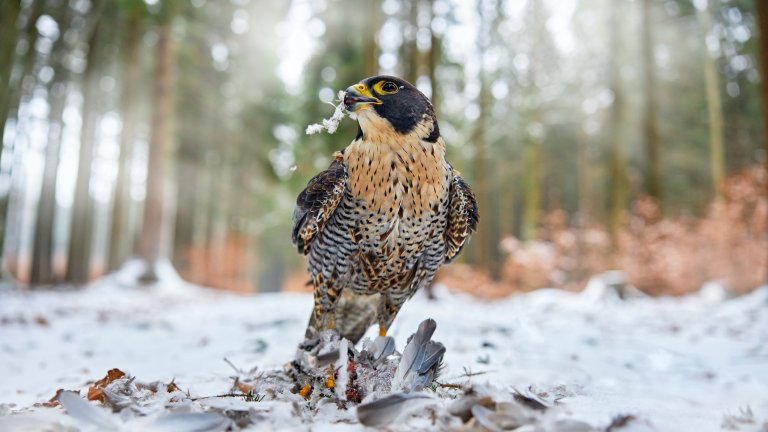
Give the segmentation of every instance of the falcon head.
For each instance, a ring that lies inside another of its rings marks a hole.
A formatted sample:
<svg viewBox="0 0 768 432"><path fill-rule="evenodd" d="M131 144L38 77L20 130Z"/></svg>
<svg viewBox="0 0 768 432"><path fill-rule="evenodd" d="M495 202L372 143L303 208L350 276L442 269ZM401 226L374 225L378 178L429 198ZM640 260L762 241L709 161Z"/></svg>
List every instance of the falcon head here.
<svg viewBox="0 0 768 432"><path fill-rule="evenodd" d="M420 139L432 142L436 142L439 137L439 128L432 104L426 96L410 83L397 77L381 75L367 78L358 83L347 88L343 103L346 109L358 120L360 128L359 134L364 136L377 135L394 132L403 135L415 135Z"/></svg>

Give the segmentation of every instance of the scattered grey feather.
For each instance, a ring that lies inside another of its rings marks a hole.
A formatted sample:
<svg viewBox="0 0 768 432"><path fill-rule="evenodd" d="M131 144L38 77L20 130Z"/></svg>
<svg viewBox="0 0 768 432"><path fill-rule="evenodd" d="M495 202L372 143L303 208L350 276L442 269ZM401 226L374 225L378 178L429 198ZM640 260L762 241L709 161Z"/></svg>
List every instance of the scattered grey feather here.
<svg viewBox="0 0 768 432"><path fill-rule="evenodd" d="M392 390L412 391L422 389L430 384L434 378L446 349L441 343L430 340L436 329L436 322L429 318L420 324L415 334L411 336L405 348L392 384Z"/></svg>
<svg viewBox="0 0 768 432"><path fill-rule="evenodd" d="M360 353L359 359L372 365L377 366L385 360L386 358L395 353L395 343L394 338L387 336L379 336L372 340L366 338L363 343L363 347Z"/></svg>
<svg viewBox="0 0 768 432"><path fill-rule="evenodd" d="M335 349L331 351L321 354L317 356L317 367L323 367L331 364L336 362L340 357L340 349Z"/></svg>
<svg viewBox="0 0 768 432"><path fill-rule="evenodd" d="M498 403L493 410L479 404L473 406L471 410L472 414L482 426L494 431L499 430L511 430L523 426L536 423L538 419L536 412L532 411L517 403Z"/></svg>
<svg viewBox="0 0 768 432"><path fill-rule="evenodd" d="M95 406L83 399L76 393L67 391L63 391L59 396L59 401L66 410L69 415L79 421L83 426L97 428L95 429L109 431L118 429L119 425L114 419L109 412L100 407Z"/></svg>
<svg viewBox="0 0 768 432"><path fill-rule="evenodd" d="M486 407L479 405L474 405L471 409L472 415L479 424L483 427L487 429L492 432L501 432L501 430L495 423L491 418L494 412Z"/></svg>
<svg viewBox="0 0 768 432"><path fill-rule="evenodd" d="M588 423L580 420L574 419L560 419L555 421L551 425L551 430L554 432L597 432L597 429Z"/></svg>
<svg viewBox="0 0 768 432"><path fill-rule="evenodd" d="M489 407L493 405L493 399L489 396L484 396L474 393L471 388L467 393L450 403L448 407L448 412L452 415L459 417L465 423L472 418L472 414L471 410L473 406L478 405Z"/></svg>
<svg viewBox="0 0 768 432"><path fill-rule="evenodd" d="M361 424L371 427L378 427L395 422L400 416L411 409L416 409L418 405L411 403L415 400L420 399L430 399L427 395L419 393L395 393L372 402L359 405L357 409L357 417Z"/></svg>
<svg viewBox="0 0 768 432"><path fill-rule="evenodd" d="M446 349L442 343L433 341L428 341L425 347L425 354L420 366L417 370L417 374L425 374L440 364Z"/></svg>
<svg viewBox="0 0 768 432"><path fill-rule="evenodd" d="M515 400L533 409L540 410L544 410L552 407L558 404L562 398L573 395L563 386L558 386L557 388L547 391L543 391L538 389L533 386L530 386L522 391L512 386L513 396Z"/></svg>
<svg viewBox="0 0 768 432"><path fill-rule="evenodd" d="M165 432L204 432L225 431L231 426L231 422L228 418L212 413L170 413L158 417L154 422L150 424L148 429L152 431Z"/></svg>

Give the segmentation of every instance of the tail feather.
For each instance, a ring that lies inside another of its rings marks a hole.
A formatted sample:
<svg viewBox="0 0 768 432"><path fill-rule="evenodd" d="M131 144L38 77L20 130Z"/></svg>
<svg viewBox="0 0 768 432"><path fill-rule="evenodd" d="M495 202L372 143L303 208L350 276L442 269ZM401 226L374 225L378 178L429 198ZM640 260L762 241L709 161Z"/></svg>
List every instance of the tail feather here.
<svg viewBox="0 0 768 432"><path fill-rule="evenodd" d="M333 310L334 311L328 312L333 314L335 326L340 335L355 344L361 339L369 327L376 322L376 315L380 294L368 295L358 295L344 289ZM319 323L327 321L321 316L315 316L314 310L310 317L306 333L304 338L310 338L315 334L326 329L322 328L318 328Z"/></svg>

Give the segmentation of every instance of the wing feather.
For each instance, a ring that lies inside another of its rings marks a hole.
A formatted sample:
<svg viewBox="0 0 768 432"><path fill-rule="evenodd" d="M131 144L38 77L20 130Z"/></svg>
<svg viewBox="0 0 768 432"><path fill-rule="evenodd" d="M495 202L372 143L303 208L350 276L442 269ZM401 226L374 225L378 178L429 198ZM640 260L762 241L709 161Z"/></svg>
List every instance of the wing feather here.
<svg viewBox="0 0 768 432"><path fill-rule="evenodd" d="M448 263L455 259L470 236L476 231L479 218L477 203L474 195L467 183L461 178L458 172L454 170L449 192L448 222L445 233L446 245L445 262Z"/></svg>
<svg viewBox="0 0 768 432"><path fill-rule="evenodd" d="M305 188L298 197L293 215L293 222L292 239L301 254L309 253L311 243L328 221L341 201L345 193L348 176L346 166L336 159L327 170L321 172L310 180Z"/></svg>

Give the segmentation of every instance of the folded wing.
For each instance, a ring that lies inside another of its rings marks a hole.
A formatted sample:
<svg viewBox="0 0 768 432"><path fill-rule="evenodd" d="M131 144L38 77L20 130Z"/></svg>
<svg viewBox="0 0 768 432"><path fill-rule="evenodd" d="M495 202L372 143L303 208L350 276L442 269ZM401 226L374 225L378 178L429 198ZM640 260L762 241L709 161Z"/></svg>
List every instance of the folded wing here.
<svg viewBox="0 0 768 432"><path fill-rule="evenodd" d="M293 214L293 222L292 239L301 254L309 253L310 246L315 237L324 227L341 201L344 195L348 179L347 170L344 164L338 160L333 162L327 170L323 171L309 181L306 187L297 198L297 204Z"/></svg>
<svg viewBox="0 0 768 432"><path fill-rule="evenodd" d="M459 253L468 239L476 230L479 218L477 204L475 197L469 186L460 176L457 171L454 170L449 192L449 201L448 222L445 234L446 243L445 262L451 262Z"/></svg>

